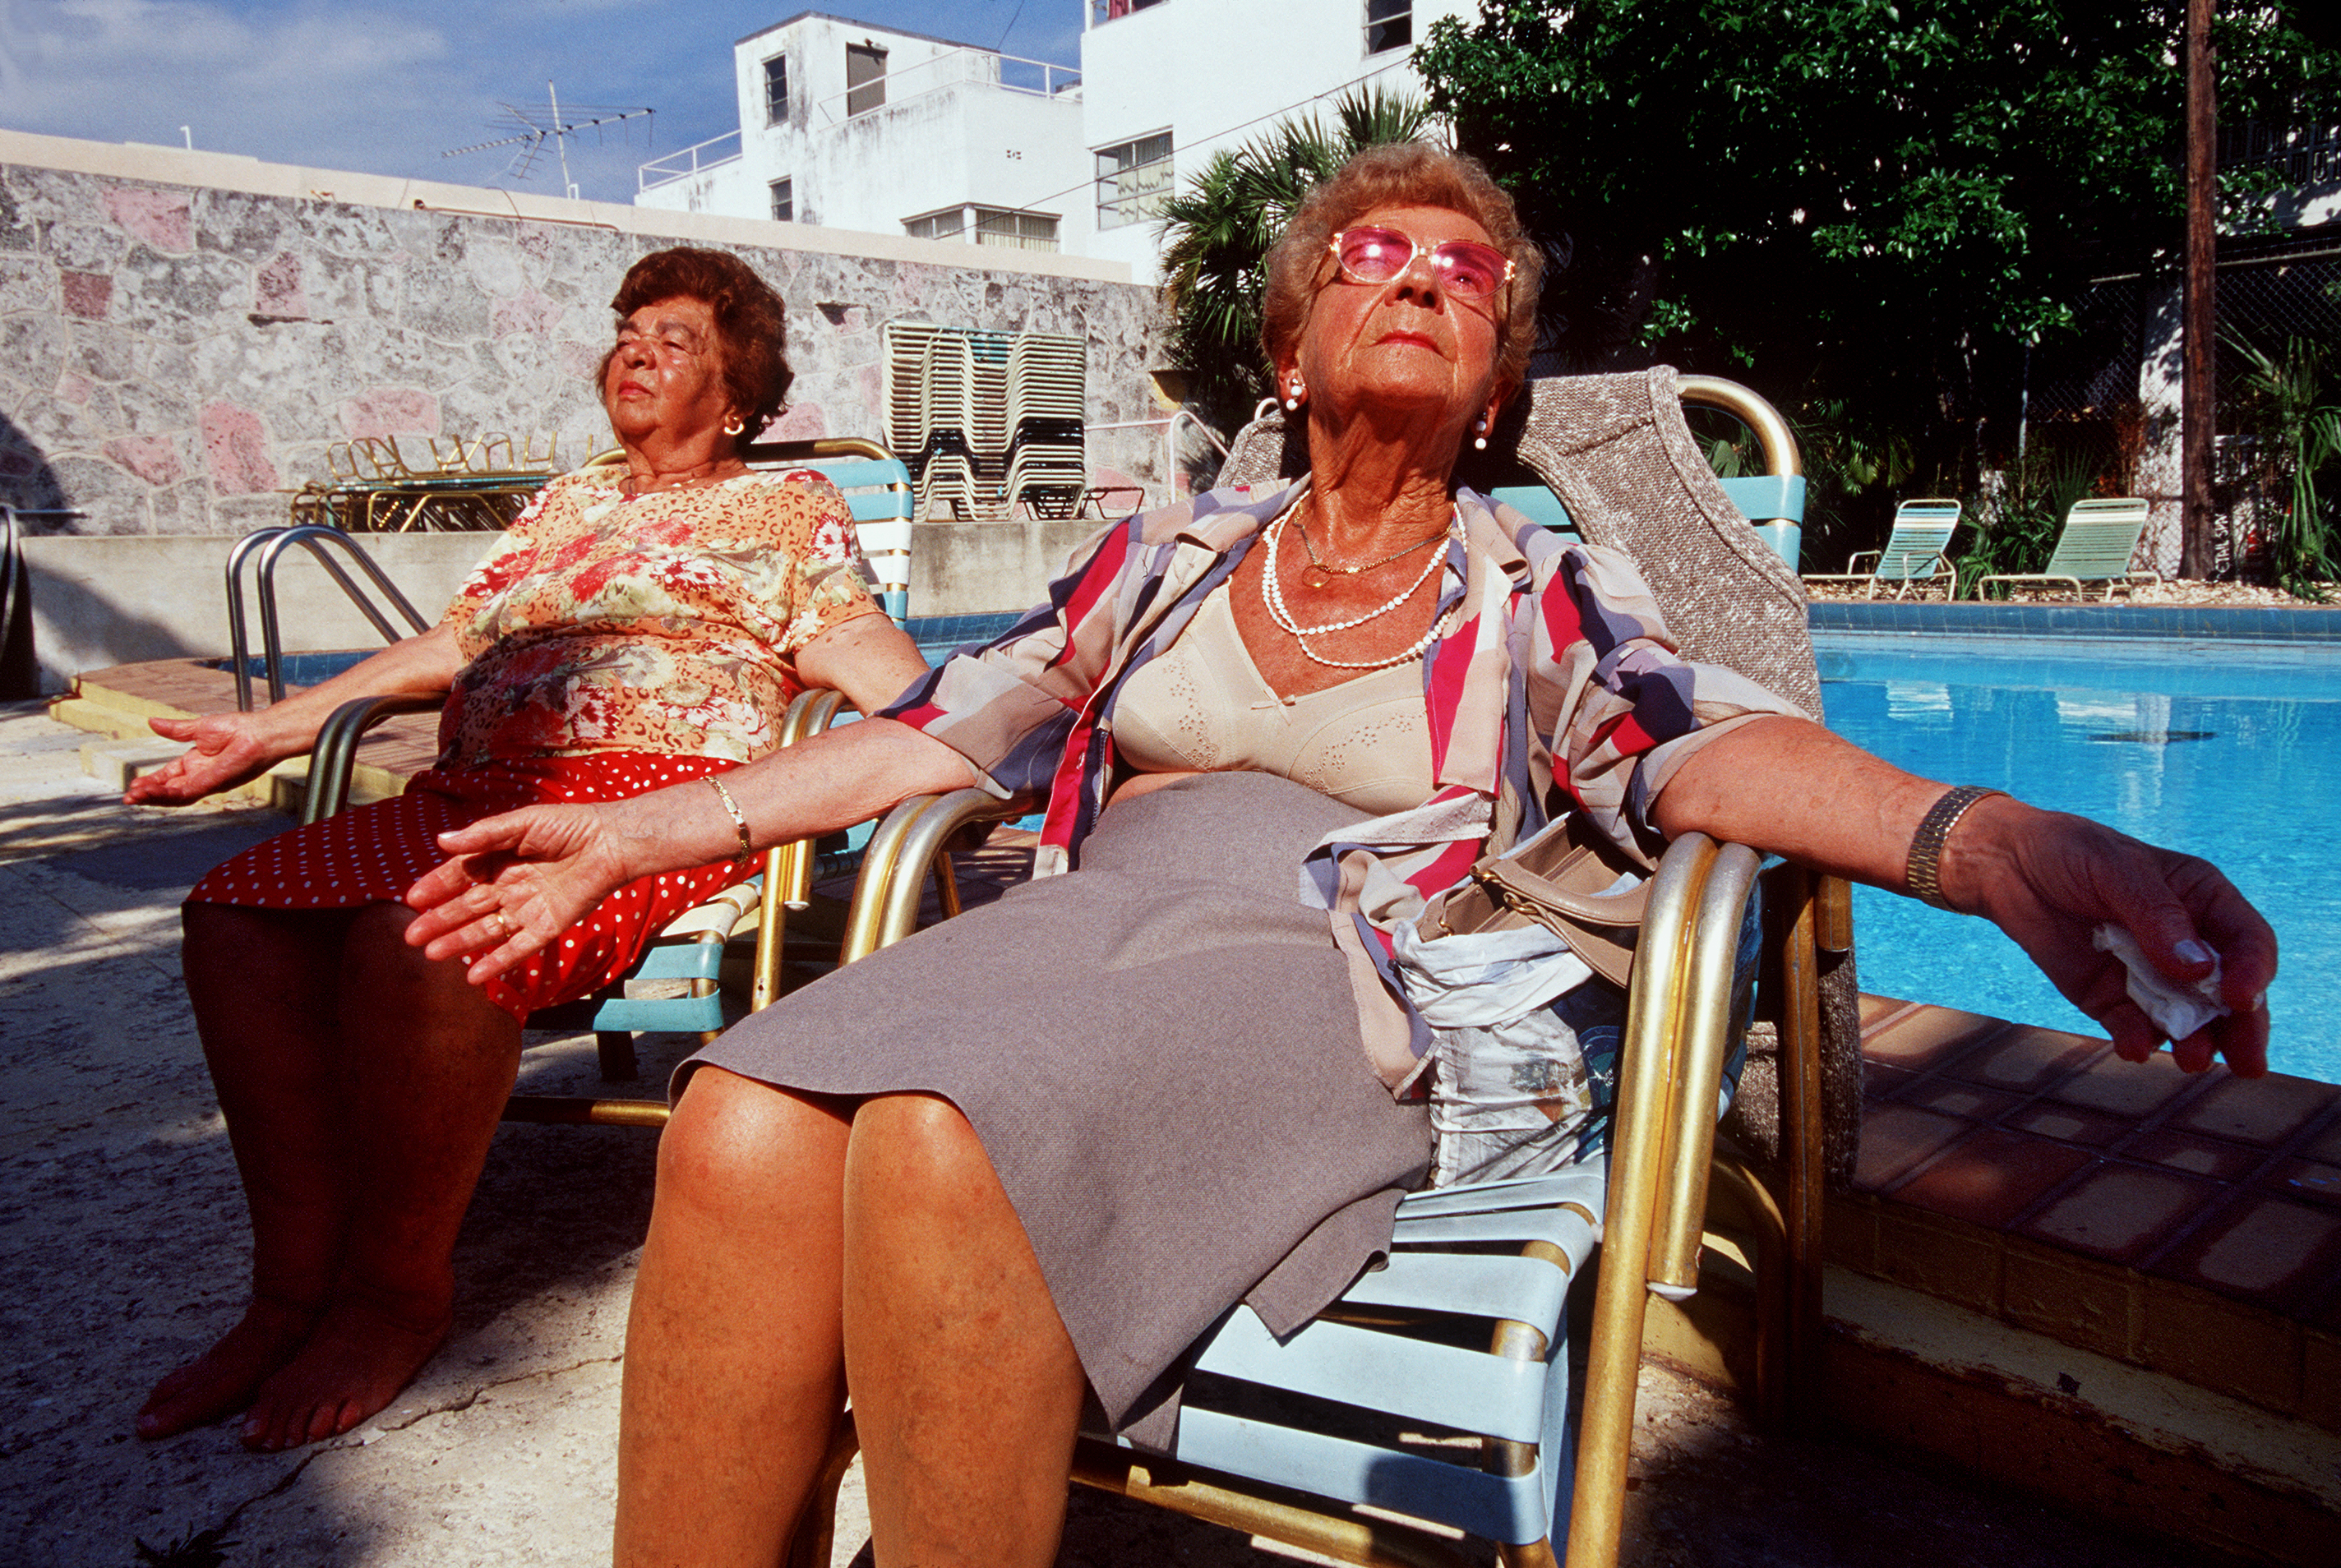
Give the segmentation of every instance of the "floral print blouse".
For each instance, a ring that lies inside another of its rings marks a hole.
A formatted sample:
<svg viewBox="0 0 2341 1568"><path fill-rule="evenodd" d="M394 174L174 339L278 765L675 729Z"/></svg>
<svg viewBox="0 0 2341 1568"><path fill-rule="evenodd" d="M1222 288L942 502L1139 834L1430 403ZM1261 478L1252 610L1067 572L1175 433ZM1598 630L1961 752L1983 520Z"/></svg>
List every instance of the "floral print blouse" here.
<svg viewBox="0 0 2341 1568"><path fill-rule="evenodd" d="M441 719L439 766L623 750L751 759L775 748L777 721L801 686L793 655L832 627L882 610L872 599L849 507L833 485L814 471L747 473L712 486L627 498L611 477L577 471L553 480L468 577L443 618L465 660Z"/></svg>

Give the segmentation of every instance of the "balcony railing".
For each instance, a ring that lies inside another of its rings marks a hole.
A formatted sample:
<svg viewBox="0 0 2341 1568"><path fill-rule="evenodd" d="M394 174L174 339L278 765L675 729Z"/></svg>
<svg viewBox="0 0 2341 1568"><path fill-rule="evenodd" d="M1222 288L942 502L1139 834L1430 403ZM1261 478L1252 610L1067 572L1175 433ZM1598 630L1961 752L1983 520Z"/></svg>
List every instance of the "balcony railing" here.
<svg viewBox="0 0 2341 1568"><path fill-rule="evenodd" d="M815 102L814 109L825 123L836 123L852 116L845 104L849 97L862 103L874 90L884 89L880 102L855 112L867 113L887 104L908 102L951 85L965 84L1050 99L1081 84L1079 67L961 47L855 85ZM950 74L944 67L957 65L959 74ZM905 90L897 90L895 84L907 84Z"/></svg>
<svg viewBox="0 0 2341 1568"><path fill-rule="evenodd" d="M711 169L740 159L742 133L736 129L658 159L640 164L638 170L638 194L679 180L688 179ZM714 151L728 142L731 145L728 152Z"/></svg>
<svg viewBox="0 0 2341 1568"><path fill-rule="evenodd" d="M2341 178L2341 122L2326 121L2323 123L2278 123L2242 121L2219 127L2217 165L2227 172L2267 167L2278 171L2287 186L2316 185Z"/></svg>

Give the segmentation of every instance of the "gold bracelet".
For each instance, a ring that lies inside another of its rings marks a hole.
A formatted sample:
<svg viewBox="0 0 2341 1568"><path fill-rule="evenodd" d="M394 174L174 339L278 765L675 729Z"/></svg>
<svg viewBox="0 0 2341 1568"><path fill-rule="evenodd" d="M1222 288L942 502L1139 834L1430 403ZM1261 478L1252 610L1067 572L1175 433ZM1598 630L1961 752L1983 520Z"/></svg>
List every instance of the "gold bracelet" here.
<svg viewBox="0 0 2341 1568"><path fill-rule="evenodd" d="M2007 792L1994 788L1967 785L1948 789L1931 807L1914 835L1906 862L1906 888L1908 894L1935 908L1948 909L1952 907L1944 899L1938 878L1941 855L1950 832L1961 819L1979 800Z"/></svg>
<svg viewBox="0 0 2341 1568"><path fill-rule="evenodd" d="M738 854L732 858L735 864L746 864L755 852L747 821L742 810L721 779L713 775L704 775L704 780L713 788L735 826L740 846Z"/></svg>

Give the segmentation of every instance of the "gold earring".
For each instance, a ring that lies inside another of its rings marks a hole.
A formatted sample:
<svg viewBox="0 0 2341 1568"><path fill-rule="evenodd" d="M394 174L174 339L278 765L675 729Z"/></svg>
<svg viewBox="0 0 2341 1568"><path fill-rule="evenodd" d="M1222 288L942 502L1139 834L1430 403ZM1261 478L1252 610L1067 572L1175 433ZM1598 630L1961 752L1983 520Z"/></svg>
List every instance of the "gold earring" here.
<svg viewBox="0 0 2341 1568"><path fill-rule="evenodd" d="M737 414L733 413L727 417L722 428L724 435L735 437L741 434L744 429L744 423Z"/></svg>

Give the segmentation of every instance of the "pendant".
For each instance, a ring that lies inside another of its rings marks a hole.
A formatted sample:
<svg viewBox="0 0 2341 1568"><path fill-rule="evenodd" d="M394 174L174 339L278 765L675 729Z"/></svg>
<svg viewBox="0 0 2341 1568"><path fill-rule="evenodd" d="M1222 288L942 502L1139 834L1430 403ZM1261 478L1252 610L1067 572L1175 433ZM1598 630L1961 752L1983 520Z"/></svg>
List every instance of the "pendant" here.
<svg viewBox="0 0 2341 1568"><path fill-rule="evenodd" d="M1336 577L1313 562L1304 568L1301 577L1302 587L1313 590L1322 590L1333 586L1337 581Z"/></svg>

